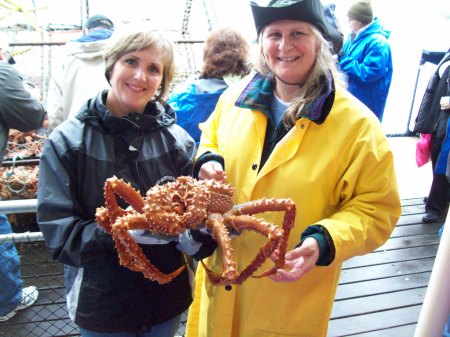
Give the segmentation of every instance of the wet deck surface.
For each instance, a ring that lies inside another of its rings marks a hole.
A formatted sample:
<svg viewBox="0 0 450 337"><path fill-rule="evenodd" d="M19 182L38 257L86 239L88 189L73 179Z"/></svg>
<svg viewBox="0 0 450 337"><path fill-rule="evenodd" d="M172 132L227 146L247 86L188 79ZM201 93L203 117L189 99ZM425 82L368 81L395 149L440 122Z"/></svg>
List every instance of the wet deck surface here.
<svg viewBox="0 0 450 337"><path fill-rule="evenodd" d="M373 252L364 256L353 258L345 262L338 289L329 326L328 337L347 336L370 337L374 336L393 337L406 337L413 336L433 266L439 243L438 231L443 223L426 224L420 223L424 212L423 198L402 200L403 209L402 215L392 235L385 245Z"/></svg>

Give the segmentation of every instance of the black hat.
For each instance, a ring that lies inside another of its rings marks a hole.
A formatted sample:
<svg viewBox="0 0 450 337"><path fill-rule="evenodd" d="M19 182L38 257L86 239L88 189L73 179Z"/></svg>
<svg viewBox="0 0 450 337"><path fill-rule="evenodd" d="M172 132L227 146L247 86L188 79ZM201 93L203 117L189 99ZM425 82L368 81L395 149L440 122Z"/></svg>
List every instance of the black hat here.
<svg viewBox="0 0 450 337"><path fill-rule="evenodd" d="M8 57L9 57L7 62L12 65L16 64L16 62L12 55L8 53Z"/></svg>
<svg viewBox="0 0 450 337"><path fill-rule="evenodd" d="M264 26L278 20L295 20L308 22L314 25L322 34L325 38L334 44L334 41L340 39L340 34L327 21L324 14L324 10L320 1L321 0L270 0L266 6L258 5L255 1L251 1L250 5L252 10L255 25L258 36Z"/></svg>
<svg viewBox="0 0 450 337"><path fill-rule="evenodd" d="M90 29L100 27L111 30L114 30L114 25L112 21L107 17L103 15L94 15L87 20L85 26L86 29Z"/></svg>

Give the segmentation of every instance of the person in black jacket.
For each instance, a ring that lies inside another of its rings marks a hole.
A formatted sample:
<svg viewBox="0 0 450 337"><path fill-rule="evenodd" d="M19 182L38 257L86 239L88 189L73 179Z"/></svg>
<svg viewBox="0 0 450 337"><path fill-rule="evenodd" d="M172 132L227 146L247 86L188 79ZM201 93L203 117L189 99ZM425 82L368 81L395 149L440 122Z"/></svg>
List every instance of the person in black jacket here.
<svg viewBox="0 0 450 337"><path fill-rule="evenodd" d="M174 180L179 176L191 174L196 147L194 141L182 128L175 124L174 111L163 101L175 72L173 44L157 31L147 29L130 29L122 35L114 37L105 55L105 75L112 88L103 91L88 101L75 118L67 120L54 129L44 147L40 165L37 217L40 228L52 257L65 265L65 282L69 315L79 327L83 337L108 335L115 332L123 336L173 336L179 326L180 316L190 305L192 298L187 267L171 282L163 285L145 278L142 273L133 271L119 265L118 254L111 236L101 228L95 220L96 208L105 205L103 188L106 179L115 176L129 183L143 195L153 186ZM176 248L178 242L162 240L141 245L146 257L162 272L169 273L186 264L183 253ZM121 207L126 208L122 200L118 198Z"/></svg>
<svg viewBox="0 0 450 337"><path fill-rule="evenodd" d="M433 173L432 183L425 207L426 213L422 219L423 223L444 222L446 217L450 200L450 184L445 175L448 152L443 151L447 148L442 145L450 141L447 136L450 110L446 104L450 95L450 48L438 65L428 84L417 115L413 132L424 134L431 134L431 157ZM445 97L446 103L441 99ZM445 162L445 165L439 163Z"/></svg>
<svg viewBox="0 0 450 337"><path fill-rule="evenodd" d="M11 64L16 62L11 62L11 57L8 52L6 46L0 46L0 167L2 164L4 155L8 142L9 129L15 129L24 132L35 130L43 126L46 111L40 102L31 95L29 91L25 88L22 77ZM10 242L5 242L0 244L0 322L8 320L15 316L18 311L27 308L37 300L39 292L35 286L24 287L24 282L21 277L20 268L20 259L14 243ZM0 234L11 234L13 231L6 215L0 213Z"/></svg>
<svg viewBox="0 0 450 337"><path fill-rule="evenodd" d="M325 18L331 27L335 28L330 31L330 39L332 43L333 49L333 55L338 62L339 57L344 53L342 49L344 42L344 35L342 31L340 23L335 13L336 7L336 3L331 3L325 4L324 2L323 6Z"/></svg>

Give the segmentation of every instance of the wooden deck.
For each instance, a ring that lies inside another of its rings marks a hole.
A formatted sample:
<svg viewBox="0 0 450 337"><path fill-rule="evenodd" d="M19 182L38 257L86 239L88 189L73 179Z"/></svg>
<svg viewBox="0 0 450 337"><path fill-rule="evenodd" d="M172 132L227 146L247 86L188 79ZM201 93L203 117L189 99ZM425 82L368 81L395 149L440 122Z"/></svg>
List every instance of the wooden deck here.
<svg viewBox="0 0 450 337"><path fill-rule="evenodd" d="M329 326L328 337L356 336L361 337L413 337L439 243L438 233L441 223L431 224L421 224L424 211L423 197L402 200L403 209L401 218L392 235L385 245L373 252L364 256L356 257L345 262ZM61 265L52 262L46 252L42 242L18 245L23 262L23 274L26 284L36 284L40 289L40 298L31 308L22 311L9 321L0 323L0 336L10 337L53 336L79 336L77 329L68 319L65 304ZM178 334L184 336L185 320L180 327Z"/></svg>
<svg viewBox="0 0 450 337"><path fill-rule="evenodd" d="M390 239L379 249L367 255L353 258L345 262L339 285L329 326L329 337L347 336L370 337L376 336L389 337L412 337L414 333L432 269L439 243L438 231L443 223L427 224L422 224L421 219L424 212L423 198L403 200L402 204L403 208L401 217Z"/></svg>

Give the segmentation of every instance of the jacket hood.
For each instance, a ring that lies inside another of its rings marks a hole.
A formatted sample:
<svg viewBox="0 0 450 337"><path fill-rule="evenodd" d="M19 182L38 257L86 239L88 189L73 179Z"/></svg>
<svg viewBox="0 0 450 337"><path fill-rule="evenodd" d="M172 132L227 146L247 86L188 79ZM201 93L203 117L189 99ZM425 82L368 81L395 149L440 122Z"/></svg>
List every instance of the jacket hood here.
<svg viewBox="0 0 450 337"><path fill-rule="evenodd" d="M70 41L65 45L67 50L66 54L77 58L81 60L90 60L98 58L103 58L105 48L107 44L107 40L97 40L99 41L87 42Z"/></svg>
<svg viewBox="0 0 450 337"><path fill-rule="evenodd" d="M75 40L75 41L80 42L92 42L96 41L109 39L112 36L113 30L105 29L94 29L96 30L91 30L90 32Z"/></svg>
<svg viewBox="0 0 450 337"><path fill-rule="evenodd" d="M193 92L194 94L213 93L225 90L228 86L226 82L222 79L216 78L210 78L206 79L200 78L192 83Z"/></svg>
<svg viewBox="0 0 450 337"><path fill-rule="evenodd" d="M362 36L368 35L375 34L377 33L382 35L387 39L390 37L391 31L386 29L382 26L378 17L375 17L373 21L359 36L364 37Z"/></svg>

